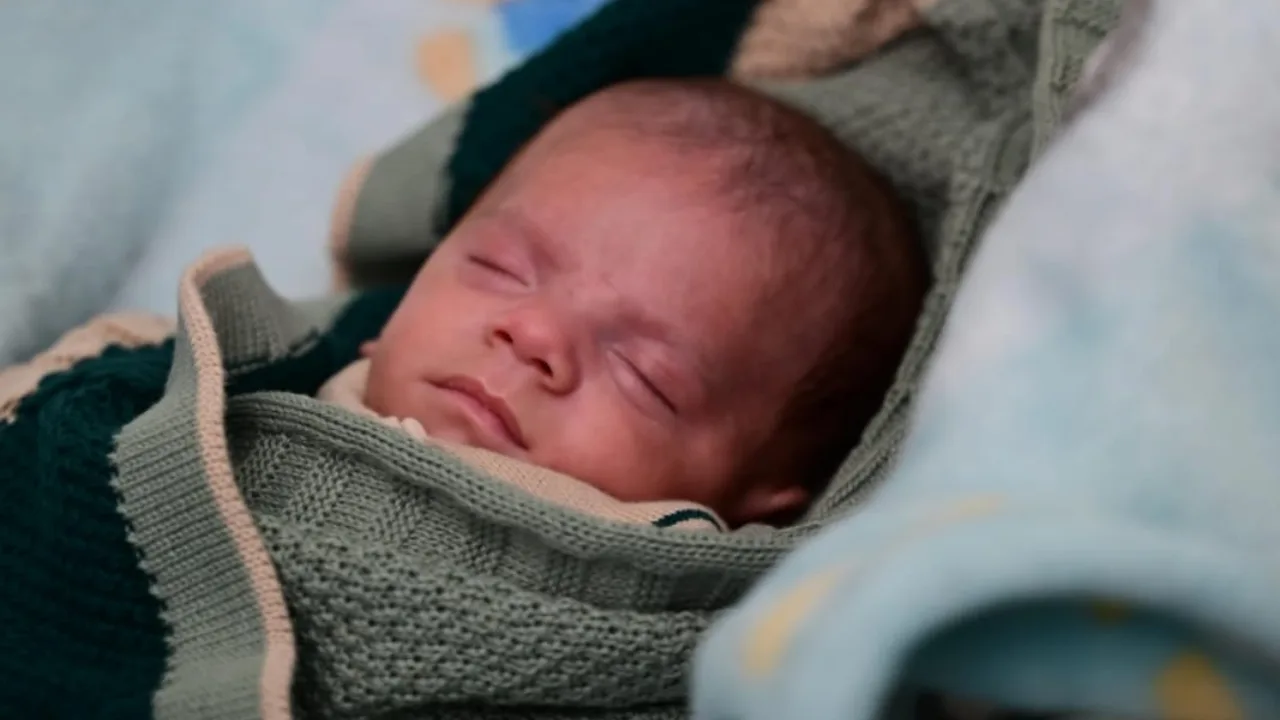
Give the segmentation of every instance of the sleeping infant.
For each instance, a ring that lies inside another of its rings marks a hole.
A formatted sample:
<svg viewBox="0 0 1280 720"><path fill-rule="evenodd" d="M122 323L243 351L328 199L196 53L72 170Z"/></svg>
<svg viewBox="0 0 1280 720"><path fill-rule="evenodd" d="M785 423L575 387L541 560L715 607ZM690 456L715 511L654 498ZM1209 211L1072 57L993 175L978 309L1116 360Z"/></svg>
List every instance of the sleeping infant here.
<svg viewBox="0 0 1280 720"><path fill-rule="evenodd" d="M425 263L378 339L364 348L363 404L376 415L406 420L432 438L487 450L579 479L623 503L678 499L709 507L729 525L786 523L800 513L855 442L891 382L920 307L928 276L908 222L894 195L866 164L817 123L765 97L721 80L637 81L600 92L560 113L507 167Z"/></svg>

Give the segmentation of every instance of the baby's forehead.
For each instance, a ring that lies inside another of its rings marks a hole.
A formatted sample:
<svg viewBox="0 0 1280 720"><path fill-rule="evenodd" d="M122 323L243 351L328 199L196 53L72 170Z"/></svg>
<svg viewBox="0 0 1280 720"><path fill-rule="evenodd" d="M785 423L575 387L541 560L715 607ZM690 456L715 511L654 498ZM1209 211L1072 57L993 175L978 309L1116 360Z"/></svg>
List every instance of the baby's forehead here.
<svg viewBox="0 0 1280 720"><path fill-rule="evenodd" d="M692 148L667 135L617 123L615 108L603 102L554 120L521 163L510 193L529 202L528 213L545 227L545 238L571 264L588 267L605 278L631 302L649 309L680 329L703 335L711 345L743 344L737 334L781 350L805 345L795 340L815 322L803 295L829 285L822 268L833 264L822 256L820 241L786 236L787 229L808 233L808 228L789 228L778 222L778 199L751 202L751 187L738 187L726 175L722 153L714 148Z"/></svg>

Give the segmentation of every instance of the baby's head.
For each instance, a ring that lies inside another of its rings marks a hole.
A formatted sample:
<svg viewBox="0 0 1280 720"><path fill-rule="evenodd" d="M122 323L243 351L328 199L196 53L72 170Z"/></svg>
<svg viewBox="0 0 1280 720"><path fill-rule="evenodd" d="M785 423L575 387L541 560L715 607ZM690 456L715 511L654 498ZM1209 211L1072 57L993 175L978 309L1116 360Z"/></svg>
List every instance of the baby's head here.
<svg viewBox="0 0 1280 720"><path fill-rule="evenodd" d="M576 477L624 501L682 499L707 505L733 524L785 521L803 509L878 408L910 336L927 280L910 226L889 190L864 163L818 124L773 101L722 81L639 81L603 91L565 110L516 157L428 259L372 350L366 403L379 414L415 418L435 437L486 448Z"/></svg>

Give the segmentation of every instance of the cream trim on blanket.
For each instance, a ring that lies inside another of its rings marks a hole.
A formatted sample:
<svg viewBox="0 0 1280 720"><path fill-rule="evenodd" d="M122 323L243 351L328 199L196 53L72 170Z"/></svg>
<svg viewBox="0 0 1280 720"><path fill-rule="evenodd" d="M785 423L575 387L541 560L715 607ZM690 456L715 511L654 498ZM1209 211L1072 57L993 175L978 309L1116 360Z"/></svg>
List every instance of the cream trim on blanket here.
<svg viewBox="0 0 1280 720"><path fill-rule="evenodd" d="M159 343L174 332L176 323L170 318L144 313L112 313L98 316L67 333L49 349L27 362L0 370L0 422L12 420L22 399L36 390L40 382L45 376L68 369L77 362L101 354L109 345L130 348Z"/></svg>
<svg viewBox="0 0 1280 720"><path fill-rule="evenodd" d="M756 10L752 23L741 40L731 71L732 76L750 80L813 77L832 71L862 58L921 23L921 10L931 4L931 0L766 0Z"/></svg>

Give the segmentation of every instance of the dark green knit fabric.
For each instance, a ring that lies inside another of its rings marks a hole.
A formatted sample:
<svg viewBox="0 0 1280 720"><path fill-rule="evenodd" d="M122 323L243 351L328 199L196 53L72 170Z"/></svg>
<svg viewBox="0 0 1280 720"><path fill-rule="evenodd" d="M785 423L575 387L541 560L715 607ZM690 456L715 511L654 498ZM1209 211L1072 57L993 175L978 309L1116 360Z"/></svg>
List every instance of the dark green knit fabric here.
<svg viewBox="0 0 1280 720"><path fill-rule="evenodd" d="M350 304L344 309L328 332L316 334L298 344L306 350L282 361L267 363L249 361L231 369L228 396L268 390L314 395L325 381L357 358L360 344L376 337L404 295L405 287L391 286L365 291L355 296Z"/></svg>
<svg viewBox="0 0 1280 720"><path fill-rule="evenodd" d="M13 423L0 425L0 718L149 718L152 697L164 670L166 651L159 601L149 592L149 579L140 568L137 551L128 543L126 522L118 513L110 460L114 433L161 397L173 348L172 343L129 351L114 349L44 380L36 392L21 403Z"/></svg>
<svg viewBox="0 0 1280 720"><path fill-rule="evenodd" d="M128 526L118 510L119 499L111 485L114 438L122 427L161 399L173 356L173 341L129 351L116 347L43 380L36 392L21 402L14 421L0 426L0 615L0 718L74 718L131 719L151 717L152 697L161 680L167 653L160 601L152 594L137 551L128 541ZM266 388L313 394L325 380L355 358L360 343L376 336L404 292L394 287L360 293L341 314L329 332L303 340L307 350L287 360L268 364L243 362L229 392L244 393Z"/></svg>
<svg viewBox="0 0 1280 720"><path fill-rule="evenodd" d="M448 168L453 182L443 230L455 223L522 145L558 111L593 92L624 80L653 77L723 76L743 30L757 4L756 0L614 0L497 82L475 94Z"/></svg>

